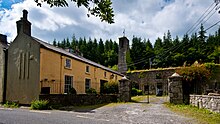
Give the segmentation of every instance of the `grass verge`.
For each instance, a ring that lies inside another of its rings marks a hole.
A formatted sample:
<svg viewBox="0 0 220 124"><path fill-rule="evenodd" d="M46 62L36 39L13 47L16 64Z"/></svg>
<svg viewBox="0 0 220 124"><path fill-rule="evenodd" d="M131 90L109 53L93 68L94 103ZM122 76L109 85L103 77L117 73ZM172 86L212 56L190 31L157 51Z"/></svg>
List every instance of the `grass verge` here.
<svg viewBox="0 0 220 124"><path fill-rule="evenodd" d="M193 118L197 120L199 124L220 124L220 115L219 113L215 113L210 111L206 109L200 109L196 107L189 105L176 105L168 103L165 103L165 106L169 108L173 111L180 114L184 115L184 116Z"/></svg>
<svg viewBox="0 0 220 124"><path fill-rule="evenodd" d="M44 100L34 100L36 101L32 101L31 104L31 109L36 110L45 110L50 109L49 102L50 101Z"/></svg>
<svg viewBox="0 0 220 124"><path fill-rule="evenodd" d="M131 97L131 101L134 102L139 102L146 101L148 97L147 95L142 95L140 96L135 96ZM150 94L149 98L155 97L151 95Z"/></svg>
<svg viewBox="0 0 220 124"><path fill-rule="evenodd" d="M8 101L4 104L3 105L4 107L9 108L18 108L19 106L19 104L15 102L10 102Z"/></svg>

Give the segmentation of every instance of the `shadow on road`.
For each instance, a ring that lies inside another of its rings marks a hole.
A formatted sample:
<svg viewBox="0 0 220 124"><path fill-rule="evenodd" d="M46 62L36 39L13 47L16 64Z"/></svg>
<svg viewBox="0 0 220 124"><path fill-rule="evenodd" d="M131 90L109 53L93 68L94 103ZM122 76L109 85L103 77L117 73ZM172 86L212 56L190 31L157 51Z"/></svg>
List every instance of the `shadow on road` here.
<svg viewBox="0 0 220 124"><path fill-rule="evenodd" d="M143 100L133 100L133 98L131 102L136 103L151 104L161 104L168 101L168 97L166 96L150 96L148 99L147 97Z"/></svg>
<svg viewBox="0 0 220 124"><path fill-rule="evenodd" d="M111 103L106 103L104 104L91 105L77 106L58 106L52 107L53 109L65 111L81 112L84 113L95 113L95 109L105 106ZM148 104L162 104L167 101L167 96L158 97L154 96L150 96L149 100L147 97L148 96L139 96L142 97L142 100L138 99L132 99L131 102L127 102L129 103L133 103ZM123 104L122 102L121 104Z"/></svg>
<svg viewBox="0 0 220 124"><path fill-rule="evenodd" d="M98 108L102 107L110 103L106 103L104 104L91 105L77 106L63 106L55 107L54 109L58 110L67 111L79 112L94 113L95 111L94 110Z"/></svg>

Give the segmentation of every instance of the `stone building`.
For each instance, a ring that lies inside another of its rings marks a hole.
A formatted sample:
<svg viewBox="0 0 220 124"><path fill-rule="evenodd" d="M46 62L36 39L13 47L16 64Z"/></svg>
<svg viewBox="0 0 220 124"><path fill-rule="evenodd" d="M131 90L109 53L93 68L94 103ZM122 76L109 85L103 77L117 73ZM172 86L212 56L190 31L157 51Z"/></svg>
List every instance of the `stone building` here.
<svg viewBox="0 0 220 124"><path fill-rule="evenodd" d="M17 35L14 41L10 45L8 52L8 56L10 56L8 59L7 77L6 100L11 101L17 101L22 104L30 104L31 101L39 99L39 94L67 94L73 88L75 88L78 94L85 94L87 89L94 88L98 92L100 92L102 86L105 82L112 81L117 81L121 79L124 75L116 71L114 71L106 67L75 54L69 52L63 49L58 48L39 39L31 36L31 23L28 21L27 16L28 13L25 9L23 12L23 16L17 23Z"/></svg>
<svg viewBox="0 0 220 124"><path fill-rule="evenodd" d="M129 72L128 71L127 75L133 84L134 85L138 85L138 88L143 91L144 91L145 94L147 94L149 88L149 94L157 94L157 93L159 90L163 92L163 95L167 95L168 93L168 77L175 73L175 68L164 68L162 69L158 69L144 70L140 70Z"/></svg>
<svg viewBox="0 0 220 124"><path fill-rule="evenodd" d="M2 103L5 98L4 99L5 95L5 84L4 86L5 78L5 70L6 66L5 62L6 64L7 52L7 47L8 47L7 43L7 39L6 35L4 35L0 34L0 103Z"/></svg>

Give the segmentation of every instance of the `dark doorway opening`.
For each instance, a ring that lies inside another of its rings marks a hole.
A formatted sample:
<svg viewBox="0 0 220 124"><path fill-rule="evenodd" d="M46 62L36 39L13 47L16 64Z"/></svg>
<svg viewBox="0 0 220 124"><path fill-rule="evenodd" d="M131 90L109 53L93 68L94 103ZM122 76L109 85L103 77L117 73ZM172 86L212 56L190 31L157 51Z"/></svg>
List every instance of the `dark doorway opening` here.
<svg viewBox="0 0 220 124"><path fill-rule="evenodd" d="M157 83L156 92L156 96L162 96L163 94L162 83Z"/></svg>
<svg viewBox="0 0 220 124"><path fill-rule="evenodd" d="M41 94L50 94L50 87L42 87L41 90Z"/></svg>
<svg viewBox="0 0 220 124"><path fill-rule="evenodd" d="M100 80L100 92L101 94L105 92L104 89L105 91L104 87L104 84L108 82L109 81L104 80Z"/></svg>

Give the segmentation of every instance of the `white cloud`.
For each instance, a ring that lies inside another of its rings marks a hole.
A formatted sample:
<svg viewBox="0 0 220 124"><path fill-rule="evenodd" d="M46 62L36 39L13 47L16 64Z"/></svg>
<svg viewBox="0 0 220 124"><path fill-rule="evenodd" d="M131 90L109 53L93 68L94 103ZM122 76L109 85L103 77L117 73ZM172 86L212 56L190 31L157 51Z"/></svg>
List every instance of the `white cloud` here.
<svg viewBox="0 0 220 124"><path fill-rule="evenodd" d="M163 0L119 0L112 0L115 13L115 24L108 24L105 22L101 22L99 18L93 17L94 16L87 17L87 10L82 7L79 8L74 4L70 2L69 7L65 8L51 8L45 4L41 7L36 6L36 3L32 0L26 0L23 2L12 5L12 9L9 10L5 9L0 9L0 33L7 34L10 41L14 39L16 35L16 21L19 20L22 15L22 10L26 8L29 12L29 19L32 24L32 34L39 38L47 41L51 41L55 38L58 40L62 40L63 38L70 37L74 34L78 37L87 37L95 38L110 39L116 40L123 35L123 30L126 29L126 35L130 40L133 35L140 37L149 39L153 42L158 37L162 37L164 33L170 30L173 38L177 35L182 36L186 33L187 29L194 24L196 20L200 17L206 8L210 6L213 1L201 0L171 0L167 2ZM204 26L206 28L213 24L219 20L219 14L215 14ZM211 31L217 30L214 27Z"/></svg>

